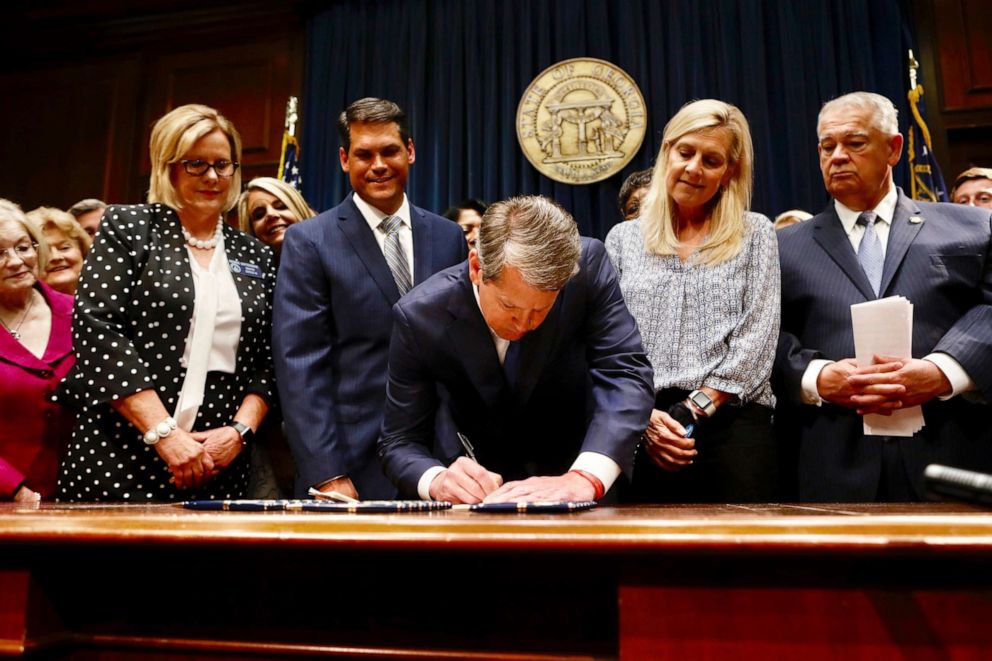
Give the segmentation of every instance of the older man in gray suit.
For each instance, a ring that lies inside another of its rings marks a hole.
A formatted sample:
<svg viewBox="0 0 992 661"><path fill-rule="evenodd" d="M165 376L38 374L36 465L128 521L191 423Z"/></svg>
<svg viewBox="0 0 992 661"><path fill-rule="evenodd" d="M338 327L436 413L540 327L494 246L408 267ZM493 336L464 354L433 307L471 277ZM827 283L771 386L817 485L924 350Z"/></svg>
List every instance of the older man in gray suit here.
<svg viewBox="0 0 992 661"><path fill-rule="evenodd" d="M805 501L906 501L924 498L922 474L927 463L937 462L979 470L992 470L992 433L986 403L992 395L992 218L987 210L913 201L892 183L892 168L900 159L903 144L893 103L877 94L858 92L835 99L824 106L818 120L818 149L824 182L834 201L814 219L778 232L782 273L782 328L773 376L779 403L776 421L785 442L798 444L799 498ZM856 364L850 305L899 294L914 304L912 357L877 356L870 366ZM912 437L865 436L862 415L921 405L926 425Z"/></svg>

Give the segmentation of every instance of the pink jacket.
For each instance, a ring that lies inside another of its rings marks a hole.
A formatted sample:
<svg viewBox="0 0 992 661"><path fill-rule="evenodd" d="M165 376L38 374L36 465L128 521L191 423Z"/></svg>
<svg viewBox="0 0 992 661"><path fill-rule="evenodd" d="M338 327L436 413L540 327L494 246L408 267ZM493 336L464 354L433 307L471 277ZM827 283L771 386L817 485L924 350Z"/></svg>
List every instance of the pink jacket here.
<svg viewBox="0 0 992 661"><path fill-rule="evenodd" d="M52 315L51 334L43 357L39 359L25 348L0 326L0 500L10 500L22 483L41 494L43 498L51 498L55 490L59 465L71 432L75 416L72 411L52 402L50 397L56 386L74 363L71 329L73 297L57 292L40 282L36 286L48 302Z"/></svg>

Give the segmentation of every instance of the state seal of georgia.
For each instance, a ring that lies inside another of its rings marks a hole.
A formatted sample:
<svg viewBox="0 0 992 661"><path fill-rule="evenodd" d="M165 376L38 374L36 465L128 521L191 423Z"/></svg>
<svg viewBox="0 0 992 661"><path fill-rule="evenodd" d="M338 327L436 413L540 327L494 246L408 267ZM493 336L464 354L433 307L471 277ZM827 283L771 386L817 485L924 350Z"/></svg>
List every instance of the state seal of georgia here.
<svg viewBox="0 0 992 661"><path fill-rule="evenodd" d="M530 163L545 176L560 182L574 184L587 184L603 180L618 172L633 159L642 144L646 130L646 111L643 97L637 85L627 73L609 62L591 58L576 58L559 62L546 69L532 81L521 98L516 115L516 127L519 144Z"/></svg>

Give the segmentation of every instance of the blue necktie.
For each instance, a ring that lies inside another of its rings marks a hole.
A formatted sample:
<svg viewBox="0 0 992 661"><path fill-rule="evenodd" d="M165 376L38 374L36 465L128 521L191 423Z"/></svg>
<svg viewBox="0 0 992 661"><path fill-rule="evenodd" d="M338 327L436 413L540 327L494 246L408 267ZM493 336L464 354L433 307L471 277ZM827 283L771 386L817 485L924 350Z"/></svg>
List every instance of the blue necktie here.
<svg viewBox="0 0 992 661"><path fill-rule="evenodd" d="M515 390L518 381L521 358L521 347L519 341L511 341L504 356L503 367L504 372L508 385L511 390Z"/></svg>
<svg viewBox="0 0 992 661"><path fill-rule="evenodd" d="M406 256L399 242L399 230L402 220L397 216L393 215L386 218L379 224L378 228L385 236L383 250L385 259L391 271L401 296L407 293L412 287L408 262Z"/></svg>
<svg viewBox="0 0 992 661"><path fill-rule="evenodd" d="M884 260L881 243L875 231L874 225L877 221L877 215L871 211L865 211L858 216L857 224L862 225L865 229L858 248L858 260L876 296L878 296L881 282Z"/></svg>

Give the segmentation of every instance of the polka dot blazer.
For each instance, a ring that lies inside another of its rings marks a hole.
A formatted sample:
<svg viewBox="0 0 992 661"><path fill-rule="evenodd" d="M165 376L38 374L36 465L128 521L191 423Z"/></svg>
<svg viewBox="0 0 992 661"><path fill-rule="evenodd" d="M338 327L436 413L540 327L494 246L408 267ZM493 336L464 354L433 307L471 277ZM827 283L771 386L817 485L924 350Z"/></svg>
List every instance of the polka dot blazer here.
<svg viewBox="0 0 992 661"><path fill-rule="evenodd" d="M173 412L186 374L180 362L194 311L194 283L179 220L175 210L160 204L108 207L81 275L75 303L73 327L77 364L59 386L57 398L80 412L60 474L58 492L60 501L164 501L193 498L239 498L245 493L250 452L242 452L233 463L198 492L179 491L170 484L168 469L153 447L144 444L141 433L110 406L111 402L146 389L155 389L167 410ZM259 241L224 224L224 243L241 303L242 319L235 374L208 372L204 400L192 429L203 430L228 424L249 392L271 401L274 391L270 343L271 305L275 274L271 250Z"/></svg>

